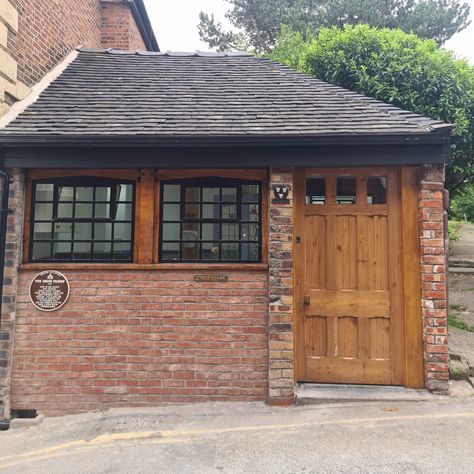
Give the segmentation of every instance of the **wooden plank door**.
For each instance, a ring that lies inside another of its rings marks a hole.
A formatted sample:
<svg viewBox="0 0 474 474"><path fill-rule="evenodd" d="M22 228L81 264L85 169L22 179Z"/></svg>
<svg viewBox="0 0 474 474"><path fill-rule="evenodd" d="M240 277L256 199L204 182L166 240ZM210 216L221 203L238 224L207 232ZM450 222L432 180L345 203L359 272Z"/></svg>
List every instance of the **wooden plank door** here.
<svg viewBox="0 0 474 474"><path fill-rule="evenodd" d="M403 301L401 278L401 240L400 199L398 170L391 168L355 168L351 169L309 169L296 171L295 273L296 281L296 355L297 377L299 382L352 383L361 384L403 384L404 347L403 342Z"/></svg>

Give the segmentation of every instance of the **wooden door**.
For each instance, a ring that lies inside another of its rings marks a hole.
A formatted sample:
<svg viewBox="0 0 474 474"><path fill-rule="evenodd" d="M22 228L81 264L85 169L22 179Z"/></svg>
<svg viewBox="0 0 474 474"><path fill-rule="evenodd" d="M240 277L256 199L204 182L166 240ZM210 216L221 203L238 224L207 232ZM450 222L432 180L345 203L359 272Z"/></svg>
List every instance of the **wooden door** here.
<svg viewBox="0 0 474 474"><path fill-rule="evenodd" d="M403 342L403 308L401 276L401 241L400 196L397 168L355 168L351 169L317 169L297 170L295 183L296 197L295 249L296 263L296 356L297 378L299 382L354 383L359 384L403 384L404 347Z"/></svg>

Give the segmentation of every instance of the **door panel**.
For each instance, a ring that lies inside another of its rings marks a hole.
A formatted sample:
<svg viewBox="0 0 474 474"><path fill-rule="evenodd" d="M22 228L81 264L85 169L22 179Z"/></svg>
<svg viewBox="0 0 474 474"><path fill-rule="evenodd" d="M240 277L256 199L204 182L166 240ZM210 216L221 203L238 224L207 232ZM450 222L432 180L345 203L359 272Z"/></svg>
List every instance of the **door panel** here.
<svg viewBox="0 0 474 474"><path fill-rule="evenodd" d="M296 194L297 217L296 230L301 242L295 245L296 258L297 338L297 381L343 383L402 384L403 372L403 320L400 283L400 237L398 175L397 170L387 168L371 169L359 168L343 173L339 170L298 170L296 180L300 192Z"/></svg>

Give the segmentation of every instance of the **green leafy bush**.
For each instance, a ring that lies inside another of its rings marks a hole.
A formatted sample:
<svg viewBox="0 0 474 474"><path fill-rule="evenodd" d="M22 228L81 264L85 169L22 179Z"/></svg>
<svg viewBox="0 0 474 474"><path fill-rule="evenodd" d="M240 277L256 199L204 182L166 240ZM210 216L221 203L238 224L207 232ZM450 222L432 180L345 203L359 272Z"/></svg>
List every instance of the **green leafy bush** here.
<svg viewBox="0 0 474 474"><path fill-rule="evenodd" d="M453 53L443 49L433 40L425 40L402 31L385 28L379 29L365 25L349 26L342 28L322 28L316 36L303 39L302 34L283 27L276 48L271 55L273 59L328 82L426 116L457 125L452 135L459 137L459 142L452 146L452 162L447 171L447 188L453 191L463 186L465 182L474 179L474 67L465 60L457 59Z"/></svg>
<svg viewBox="0 0 474 474"><path fill-rule="evenodd" d="M455 218L461 220L467 220L474 223L474 184L466 184L451 200L451 215Z"/></svg>

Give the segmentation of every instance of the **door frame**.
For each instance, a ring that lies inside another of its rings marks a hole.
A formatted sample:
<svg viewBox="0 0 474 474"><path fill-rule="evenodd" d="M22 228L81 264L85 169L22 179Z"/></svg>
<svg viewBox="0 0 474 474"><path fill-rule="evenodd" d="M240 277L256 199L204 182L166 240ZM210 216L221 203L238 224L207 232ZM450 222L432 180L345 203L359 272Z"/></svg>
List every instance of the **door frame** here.
<svg viewBox="0 0 474 474"><path fill-rule="evenodd" d="M403 324L400 325L403 353L399 359L402 363L395 367L393 383L411 388L425 388L423 341L423 329L421 309L421 280L419 207L417 167L371 167L362 166L349 168L294 168L294 224L293 228L294 276L293 312L294 334L294 358L295 362L294 381L298 383L297 375L301 370L301 364L304 364L304 357L299 357L298 341L302 340L301 333L304 329L300 323L300 314L304 309L304 285L302 281L304 265L304 253L300 244L305 217L306 175L314 174L336 173L341 176L358 174L363 169L373 175L389 172L396 177L397 187L389 189L389 193L394 193L398 203L389 223L389 228L393 225L399 238L395 238L395 244L400 246L400 258L391 263L399 268L398 277L390 280L390 286L398 284L401 297L398 298L399 310L403 312Z"/></svg>

